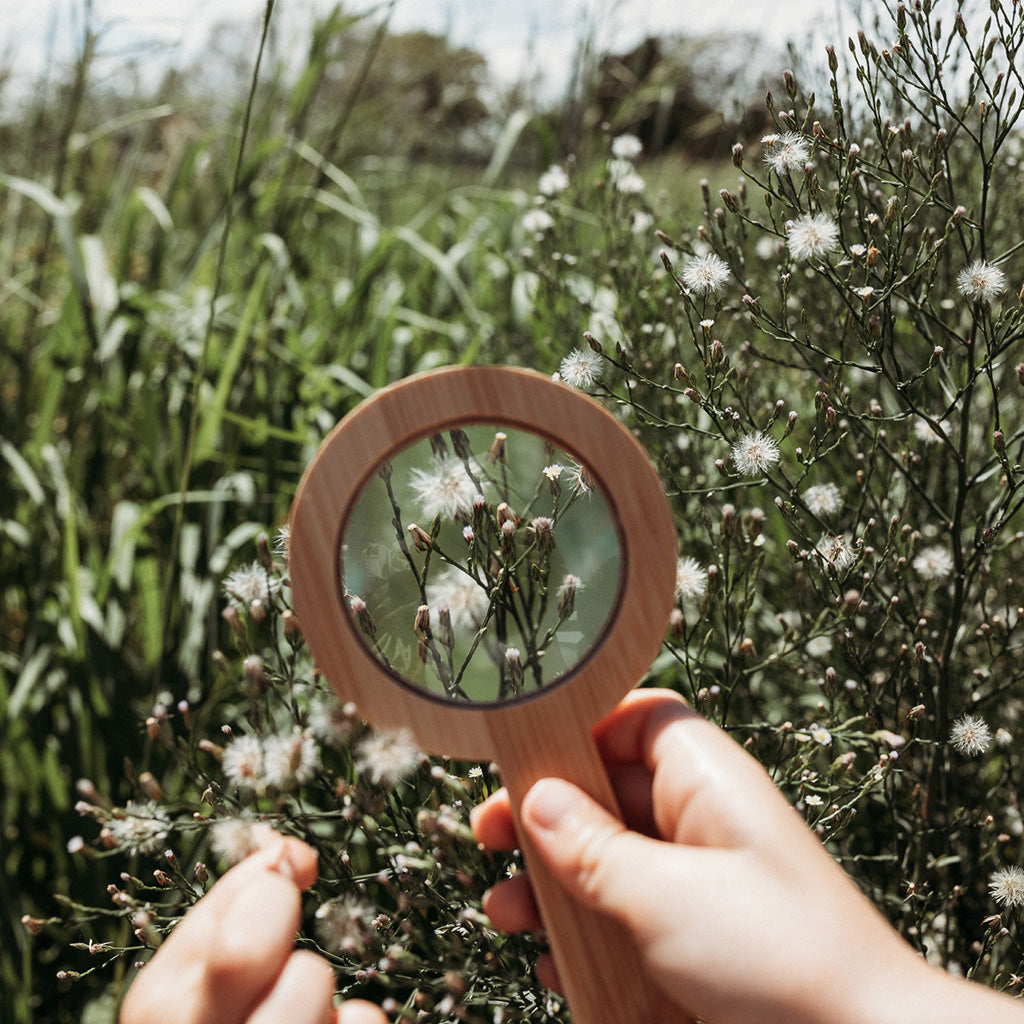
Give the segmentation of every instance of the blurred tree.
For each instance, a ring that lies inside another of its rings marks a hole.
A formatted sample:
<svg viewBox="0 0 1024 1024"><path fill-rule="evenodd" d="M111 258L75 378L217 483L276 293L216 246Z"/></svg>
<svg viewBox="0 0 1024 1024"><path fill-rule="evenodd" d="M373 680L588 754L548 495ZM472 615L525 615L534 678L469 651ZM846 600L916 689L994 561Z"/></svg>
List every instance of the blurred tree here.
<svg viewBox="0 0 1024 1024"><path fill-rule="evenodd" d="M734 142L760 132L764 124L763 98L769 70L779 67L780 55L752 35L740 33L726 37L648 37L627 53L608 53L599 64L592 121L609 127L614 134L629 132L640 138L649 156L673 148L684 148L693 157L707 159L727 157Z"/></svg>

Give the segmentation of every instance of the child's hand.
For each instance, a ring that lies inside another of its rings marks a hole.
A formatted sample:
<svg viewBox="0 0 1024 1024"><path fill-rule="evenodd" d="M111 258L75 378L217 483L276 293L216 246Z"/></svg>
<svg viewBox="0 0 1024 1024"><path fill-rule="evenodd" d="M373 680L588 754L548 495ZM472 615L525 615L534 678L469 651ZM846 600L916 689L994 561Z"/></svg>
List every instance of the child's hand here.
<svg viewBox="0 0 1024 1024"><path fill-rule="evenodd" d="M187 915L131 985L120 1016L121 1024L387 1024L381 1010L363 1002L349 1002L336 1011L332 1006L333 974L327 962L310 951L295 951L294 941L300 920L300 893L315 881L317 866L314 851L295 839L281 837L230 870Z"/></svg>
<svg viewBox="0 0 1024 1024"><path fill-rule="evenodd" d="M594 732L615 787L627 826L610 816L578 789L561 780L541 779L522 803L522 822L553 875L580 901L612 916L631 934L652 979L680 1009L680 1020L701 1017L718 1024L844 1024L987 1021L991 1024L1024 1020L1020 1004L932 969L897 935L824 850L757 763L721 731L688 709L677 695L666 691L634 691ZM540 924L524 874L495 886L484 905L495 926L509 930L534 929ZM472 823L480 841L493 848L513 848L517 843L504 790L475 810ZM559 987L552 963L547 959L537 968L543 980Z"/></svg>

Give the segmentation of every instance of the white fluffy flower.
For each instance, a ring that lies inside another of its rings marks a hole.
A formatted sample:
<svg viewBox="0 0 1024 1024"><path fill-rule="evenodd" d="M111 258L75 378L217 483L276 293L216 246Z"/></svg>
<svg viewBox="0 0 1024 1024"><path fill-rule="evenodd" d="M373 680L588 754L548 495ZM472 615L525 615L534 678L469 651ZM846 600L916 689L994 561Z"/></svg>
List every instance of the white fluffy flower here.
<svg viewBox="0 0 1024 1024"><path fill-rule="evenodd" d="M820 259L836 248L839 238L839 228L835 221L825 213L805 214L786 224L787 243L791 254L797 261L807 261Z"/></svg>
<svg viewBox="0 0 1024 1024"><path fill-rule="evenodd" d="M319 766L319 752L312 736L297 730L291 733L271 735L264 741L262 781L264 785L280 791L288 791L302 785L311 779Z"/></svg>
<svg viewBox="0 0 1024 1024"><path fill-rule="evenodd" d="M842 503L840 491L834 483L826 483L809 487L803 494L804 501L808 509L816 516L829 516L838 511Z"/></svg>
<svg viewBox="0 0 1024 1024"><path fill-rule="evenodd" d="M681 278L685 286L692 292L699 295L717 294L730 277L730 269L728 263L716 254L711 253L688 260L683 269Z"/></svg>
<svg viewBox="0 0 1024 1024"><path fill-rule="evenodd" d="M353 704L343 702L333 695L325 695L318 698L312 703L309 714L309 727L315 737L323 743L341 748L346 742L359 720Z"/></svg>
<svg viewBox="0 0 1024 1024"><path fill-rule="evenodd" d="M229 782L236 786L249 789L256 789L263 785L263 746L259 737L252 735L242 735L234 737L225 748L222 763L222 769Z"/></svg>
<svg viewBox="0 0 1024 1024"><path fill-rule="evenodd" d="M563 168L559 165L553 164L541 175L538 181L538 191L542 194L549 197L557 195L564 191L568 186L569 182L568 176Z"/></svg>
<svg viewBox="0 0 1024 1024"><path fill-rule="evenodd" d="M357 744L354 753L356 767L371 785L393 788L416 771L420 763L421 754L408 731L404 729L394 733L371 732Z"/></svg>
<svg viewBox="0 0 1024 1024"><path fill-rule="evenodd" d="M821 537L816 546L817 552L826 563L834 566L837 571L841 571L852 565L856 559L856 550L844 535L826 534Z"/></svg>
<svg viewBox="0 0 1024 1024"><path fill-rule="evenodd" d="M413 469L411 484L421 504L424 515L430 520L437 514L450 518L469 514L472 510L477 489L462 461L456 457L444 454L435 456L433 467L430 471Z"/></svg>
<svg viewBox="0 0 1024 1024"><path fill-rule="evenodd" d="M111 817L104 827L104 838L110 843L132 855L152 854L162 848L169 833L170 823L159 808L152 801L137 805L130 802L123 812Z"/></svg>
<svg viewBox="0 0 1024 1024"><path fill-rule="evenodd" d="M634 160L641 155L643 148L641 141L635 135L627 133L616 137L611 144L611 151L614 158L622 160Z"/></svg>
<svg viewBox="0 0 1024 1024"><path fill-rule="evenodd" d="M826 746L830 744L832 740L831 735L828 729L822 726L815 724L808 730L810 738L815 742L821 745Z"/></svg>
<svg viewBox="0 0 1024 1024"><path fill-rule="evenodd" d="M809 146L803 137L793 132L786 132L781 135L773 134L767 135L761 138L765 163L777 174L802 171L810 155Z"/></svg>
<svg viewBox="0 0 1024 1024"><path fill-rule="evenodd" d="M989 892L993 899L1001 905L1013 907L1024 907L1024 870L1016 866L997 870L990 876L989 885Z"/></svg>
<svg viewBox="0 0 1024 1024"><path fill-rule="evenodd" d="M373 941L374 935L372 923L377 913L372 906L354 894L343 894L321 904L315 912L317 934L324 947L331 953L351 956L357 954Z"/></svg>
<svg viewBox="0 0 1024 1024"><path fill-rule="evenodd" d="M731 453L733 461L739 473L744 476L754 476L762 474L780 461L780 451L777 443L770 435L757 431L746 435L732 446Z"/></svg>
<svg viewBox="0 0 1024 1024"><path fill-rule="evenodd" d="M947 439L950 435L951 427L950 421L944 419L938 422L939 431L935 429L928 421L922 418L917 418L913 427L915 438L920 442L927 445L935 445L943 441L943 434Z"/></svg>
<svg viewBox="0 0 1024 1024"><path fill-rule="evenodd" d="M677 560L675 582L675 599L680 600L696 600L702 598L706 592L708 583L708 576L707 571L698 561L691 557L682 557Z"/></svg>
<svg viewBox="0 0 1024 1024"><path fill-rule="evenodd" d="M633 172L615 178L615 187L618 192L628 195L635 195L643 192L646 186L646 182L642 176L635 172Z"/></svg>
<svg viewBox="0 0 1024 1024"><path fill-rule="evenodd" d="M231 572L224 581L224 591L230 605L240 611L248 611L256 601L266 605L270 598L280 588L280 578L269 573L257 560L248 566L237 569Z"/></svg>
<svg viewBox="0 0 1024 1024"><path fill-rule="evenodd" d="M448 566L428 582L426 588L427 599L433 613L439 612L441 608L447 608L453 630L460 632L476 632L482 624L489 606L488 590L465 572L455 566Z"/></svg>
<svg viewBox="0 0 1024 1024"><path fill-rule="evenodd" d="M212 823L210 827L211 846L216 855L229 864L238 863L270 842L275 836L274 829L267 823L245 815L237 817L221 819Z"/></svg>
<svg viewBox="0 0 1024 1024"><path fill-rule="evenodd" d="M976 756L985 752L990 748L992 741L991 731L987 723L980 716L964 715L953 724L950 734L950 742L958 752L966 756Z"/></svg>
<svg viewBox="0 0 1024 1024"><path fill-rule="evenodd" d="M559 372L561 379L570 386L577 389L591 387L600 380L603 370L603 364L602 357L591 349L575 349L571 352L561 361Z"/></svg>
<svg viewBox="0 0 1024 1024"><path fill-rule="evenodd" d="M986 304L990 303L1002 293L1006 285L1006 275L1000 268L993 266L982 260L976 260L961 271L957 279L957 286L963 296L972 301Z"/></svg>
<svg viewBox="0 0 1024 1024"><path fill-rule="evenodd" d="M552 228L554 224L554 218L545 210L537 208L527 211L523 216L521 222L524 231L532 235L542 234Z"/></svg>
<svg viewBox="0 0 1024 1024"><path fill-rule="evenodd" d="M928 580L940 580L949 577L954 569L954 563L952 555L947 549L941 546L931 546L920 551L912 562L915 573Z"/></svg>

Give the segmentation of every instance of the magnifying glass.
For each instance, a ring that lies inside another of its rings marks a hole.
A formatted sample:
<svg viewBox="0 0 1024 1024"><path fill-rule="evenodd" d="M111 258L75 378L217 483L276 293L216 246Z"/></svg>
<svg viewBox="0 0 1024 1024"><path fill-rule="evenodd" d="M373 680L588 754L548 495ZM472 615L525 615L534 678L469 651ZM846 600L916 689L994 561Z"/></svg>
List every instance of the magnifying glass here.
<svg viewBox="0 0 1024 1024"><path fill-rule="evenodd" d="M386 388L357 407L329 434L303 477L292 511L289 568L295 608L316 663L342 699L353 702L378 731L407 729L423 751L464 760L497 762L517 820L523 795L541 777L556 776L572 781L617 816L620 811L590 731L646 673L662 642L675 591L675 534L663 488L644 451L624 426L590 397L532 371L507 367L463 367L429 371ZM531 882L569 1005L577 1024L666 1021L679 1014L643 976L636 951L615 922L570 900L523 839Z"/></svg>

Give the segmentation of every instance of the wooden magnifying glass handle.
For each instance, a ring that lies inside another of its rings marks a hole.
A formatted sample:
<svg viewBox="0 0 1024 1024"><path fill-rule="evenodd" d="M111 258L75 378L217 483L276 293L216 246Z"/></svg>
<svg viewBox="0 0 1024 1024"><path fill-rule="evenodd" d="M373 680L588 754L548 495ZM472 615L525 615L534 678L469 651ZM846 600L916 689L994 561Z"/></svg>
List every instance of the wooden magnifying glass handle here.
<svg viewBox="0 0 1024 1024"><path fill-rule="evenodd" d="M589 731L568 731L564 722L550 731L559 735L524 742L522 735L512 734L497 742L497 763L501 769L527 865L527 871L574 1024L683 1024L684 1013L647 979L638 951L623 925L606 915L581 905L551 875L525 835L519 818L521 802L532 785L542 777L557 776L575 784L617 817L621 817L613 789Z"/></svg>

